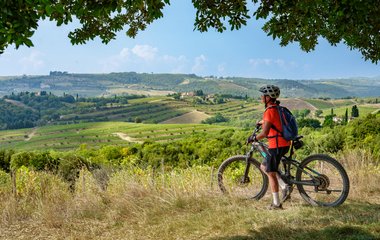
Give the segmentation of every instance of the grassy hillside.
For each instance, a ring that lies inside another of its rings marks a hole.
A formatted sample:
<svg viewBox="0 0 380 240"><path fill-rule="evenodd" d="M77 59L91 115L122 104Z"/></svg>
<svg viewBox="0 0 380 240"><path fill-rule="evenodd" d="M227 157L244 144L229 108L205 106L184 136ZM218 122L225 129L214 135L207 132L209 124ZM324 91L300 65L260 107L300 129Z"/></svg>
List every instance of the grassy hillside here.
<svg viewBox="0 0 380 240"><path fill-rule="evenodd" d="M73 113L60 116L60 122L73 121L121 121L135 122L137 117L141 122L150 123L158 123L191 111L192 109L186 102L178 101L173 101L169 98L162 97L158 98L146 98L129 101L129 104L110 106L105 107L93 110L93 111L85 113Z"/></svg>
<svg viewBox="0 0 380 240"><path fill-rule="evenodd" d="M371 113L373 114L379 111L380 107L380 105L357 105L359 110L359 116L365 116ZM334 107L333 110L334 114L335 114L338 116L344 116L345 114L346 108L348 111L348 115L351 116L351 113L352 105L348 105L350 106ZM331 114L331 109L327 109L323 110L323 115L327 115Z"/></svg>
<svg viewBox="0 0 380 240"><path fill-rule="evenodd" d="M1 131L0 144L0 149L34 150L39 149L47 149L68 150L78 148L81 144L85 144L90 147L100 147L106 145L124 145L130 142L157 141L161 142L172 141L187 137L193 134L217 132L227 127L213 125L191 124L140 124L121 122L98 122L96 123L85 123L65 125L58 125L41 127L32 129L28 129Z"/></svg>
<svg viewBox="0 0 380 240"><path fill-rule="evenodd" d="M255 101L228 99L225 103L217 104L193 103L194 98L188 98L184 100L177 100L167 97L150 97L129 100L127 104L122 104L91 109L87 109L84 113L79 112L61 115L54 125L14 130L1 131L0 148L31 149L49 148L58 149L72 149L84 144L98 147L109 144L116 145L123 144L129 141L135 142L152 141L171 141L184 138L194 133L218 131L223 128L240 127L252 128L257 120L261 119L264 109L263 105ZM323 110L321 121L323 121L323 117L330 114L332 108L338 117L343 117L347 108L350 117L352 107L355 101L344 99L340 100L304 99L295 99L283 98L281 103L292 110L310 109L312 113L307 117L314 117L313 112L317 109ZM198 123L209 116L214 116L220 113L229 120L223 123L224 127L216 125L188 124L182 123ZM374 104L362 103L358 105L360 117L380 110L380 104ZM148 124L162 122L171 124ZM140 124L130 123L141 120Z"/></svg>

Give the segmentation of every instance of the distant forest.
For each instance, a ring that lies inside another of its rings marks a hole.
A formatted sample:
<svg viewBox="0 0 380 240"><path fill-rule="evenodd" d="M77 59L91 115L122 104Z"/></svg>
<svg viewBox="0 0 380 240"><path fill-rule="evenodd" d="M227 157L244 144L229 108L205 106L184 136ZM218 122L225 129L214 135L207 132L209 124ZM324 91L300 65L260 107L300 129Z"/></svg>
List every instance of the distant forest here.
<svg viewBox="0 0 380 240"><path fill-rule="evenodd" d="M7 95L0 99L0 129L9 129L30 128L39 125L44 125L59 120L61 115L77 112L83 113L93 111L107 106L107 104L127 104L129 99L134 99L144 97L140 95L134 95L116 96L112 98L97 97L91 98L85 98L68 94L64 94L63 96L57 96L53 94L42 91L37 93L33 92L23 92L16 94Z"/></svg>

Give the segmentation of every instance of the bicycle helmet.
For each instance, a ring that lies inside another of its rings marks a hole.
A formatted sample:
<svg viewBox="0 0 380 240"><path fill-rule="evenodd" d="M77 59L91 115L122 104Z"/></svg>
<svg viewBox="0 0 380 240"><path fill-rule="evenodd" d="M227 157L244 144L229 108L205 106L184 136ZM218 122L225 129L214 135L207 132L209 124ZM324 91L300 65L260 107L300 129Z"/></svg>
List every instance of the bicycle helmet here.
<svg viewBox="0 0 380 240"><path fill-rule="evenodd" d="M258 90L261 92L265 95L266 95L272 98L276 98L275 99L279 97L280 95L280 91L279 87L278 87L274 85L267 85L262 87Z"/></svg>

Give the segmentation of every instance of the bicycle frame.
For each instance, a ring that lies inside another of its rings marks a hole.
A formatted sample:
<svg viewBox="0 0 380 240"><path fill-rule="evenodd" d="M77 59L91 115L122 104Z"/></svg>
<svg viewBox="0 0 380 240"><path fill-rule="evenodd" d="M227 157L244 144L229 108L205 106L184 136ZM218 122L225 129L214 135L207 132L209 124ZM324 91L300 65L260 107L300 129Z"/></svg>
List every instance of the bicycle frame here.
<svg viewBox="0 0 380 240"><path fill-rule="evenodd" d="M335 159L325 154L312 154L300 161L295 158L295 151L302 146L302 141L298 140L303 136L299 136L290 144L290 152L281 158L280 165L278 172L286 184L287 182L286 193L283 194L285 201L296 186L302 198L307 202L315 206L327 206L331 207L340 205L345 201L348 196L349 190L349 178L343 166ZM246 144L251 143L245 155L238 155L230 157L221 164L218 170L218 185L222 192L225 193L252 199L260 199L265 195L268 188L269 180L266 173L261 168L260 163L262 158L267 159L268 147L264 142L255 140L256 138L250 137ZM258 125L252 134L256 134L260 129ZM257 158L256 150L262 157ZM339 194L330 194L335 192Z"/></svg>
<svg viewBox="0 0 380 240"><path fill-rule="evenodd" d="M299 185L318 186L320 185L320 181L307 171L299 167L300 163L299 161L292 159L289 157L284 156L281 160L285 170L285 174L279 174L283 177L284 182L290 185L293 184ZM297 167L295 168L299 169L311 178L313 180L298 181L293 179L293 177L290 172L292 166ZM321 175L318 172L308 167L305 168L317 175Z"/></svg>
<svg viewBox="0 0 380 240"><path fill-rule="evenodd" d="M294 146L292 141L290 148L290 152L289 156L284 156L281 160L285 171L282 175L279 171L281 177L284 181L286 183L290 185L294 184L299 185L315 186L316 187L320 185L320 181L307 171L309 171L317 175L321 174L307 166L305 169L299 168L300 162L292 158L295 151ZM246 168L244 174L244 178L242 179L242 183L247 183L249 180L248 176L249 172L250 164L249 159L252 159L253 152L258 151L263 157L262 149L268 149L267 145L260 141L255 141L251 143L251 149L247 152L246 157ZM310 176L311 180L300 181L294 180L294 176L291 175L291 167L293 166L299 169L307 175ZM260 126L257 126L252 134L256 134L260 130Z"/></svg>

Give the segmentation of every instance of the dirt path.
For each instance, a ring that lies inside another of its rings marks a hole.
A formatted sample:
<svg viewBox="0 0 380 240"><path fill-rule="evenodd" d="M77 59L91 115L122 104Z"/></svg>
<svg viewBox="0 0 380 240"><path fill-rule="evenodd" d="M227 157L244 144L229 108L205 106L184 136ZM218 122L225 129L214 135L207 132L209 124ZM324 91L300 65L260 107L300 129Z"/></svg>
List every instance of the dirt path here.
<svg viewBox="0 0 380 240"><path fill-rule="evenodd" d="M29 141L33 138L37 131L37 127L36 127L34 128L33 128L31 132L28 134L26 139L25 140L25 141Z"/></svg>
<svg viewBox="0 0 380 240"><path fill-rule="evenodd" d="M142 143L142 141L140 141L135 138L133 138L124 133L118 132L117 133L113 133L123 140L130 142L138 143Z"/></svg>

